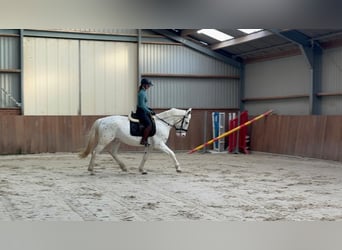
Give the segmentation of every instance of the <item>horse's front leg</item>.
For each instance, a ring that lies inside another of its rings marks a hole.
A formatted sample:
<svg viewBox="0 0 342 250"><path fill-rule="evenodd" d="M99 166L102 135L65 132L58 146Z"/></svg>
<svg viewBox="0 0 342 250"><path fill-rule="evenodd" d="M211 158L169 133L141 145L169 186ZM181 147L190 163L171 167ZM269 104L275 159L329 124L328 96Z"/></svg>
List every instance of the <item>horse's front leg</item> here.
<svg viewBox="0 0 342 250"><path fill-rule="evenodd" d="M147 174L147 173L144 169L145 162L146 162L150 153L150 150L151 146L145 146L144 154L141 162L139 166L139 171L143 174Z"/></svg>
<svg viewBox="0 0 342 250"><path fill-rule="evenodd" d="M181 167L180 169L180 165L174 153L165 143L161 142L157 147L162 151L168 154L172 159L175 165L176 171L180 173L181 171L182 173Z"/></svg>

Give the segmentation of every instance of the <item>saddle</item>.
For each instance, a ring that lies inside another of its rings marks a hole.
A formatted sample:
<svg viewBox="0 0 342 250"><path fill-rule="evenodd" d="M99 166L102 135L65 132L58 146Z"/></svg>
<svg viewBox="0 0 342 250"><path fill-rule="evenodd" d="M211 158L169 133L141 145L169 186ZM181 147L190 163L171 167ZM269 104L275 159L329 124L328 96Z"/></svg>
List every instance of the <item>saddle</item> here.
<svg viewBox="0 0 342 250"><path fill-rule="evenodd" d="M143 124L141 124L137 115L132 111L131 114L128 115L128 118L130 122L130 134L133 136L137 136L141 137L143 134L144 128ZM154 136L156 132L156 128L155 121L153 117L151 117L152 125L152 129L149 135L149 137Z"/></svg>

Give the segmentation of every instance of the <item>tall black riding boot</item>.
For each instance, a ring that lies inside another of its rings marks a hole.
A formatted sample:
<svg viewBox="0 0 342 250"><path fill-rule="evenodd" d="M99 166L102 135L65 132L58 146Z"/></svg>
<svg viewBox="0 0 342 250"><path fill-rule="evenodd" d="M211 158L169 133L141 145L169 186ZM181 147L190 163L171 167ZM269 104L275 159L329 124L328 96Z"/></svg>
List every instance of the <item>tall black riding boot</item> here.
<svg viewBox="0 0 342 250"><path fill-rule="evenodd" d="M152 129L152 126L149 126L144 129L142 138L140 144L142 145L149 146L148 141L148 137Z"/></svg>

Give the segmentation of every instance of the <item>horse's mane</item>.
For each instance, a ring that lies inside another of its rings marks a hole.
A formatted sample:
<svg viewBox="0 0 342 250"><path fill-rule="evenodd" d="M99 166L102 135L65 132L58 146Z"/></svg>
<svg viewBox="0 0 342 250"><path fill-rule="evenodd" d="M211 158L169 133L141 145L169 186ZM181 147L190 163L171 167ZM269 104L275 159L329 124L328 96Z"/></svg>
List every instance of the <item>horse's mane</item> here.
<svg viewBox="0 0 342 250"><path fill-rule="evenodd" d="M157 113L158 117L165 119L163 118L165 118L173 116L184 116L186 112L187 111L179 109L173 108L170 109L165 111L158 114Z"/></svg>

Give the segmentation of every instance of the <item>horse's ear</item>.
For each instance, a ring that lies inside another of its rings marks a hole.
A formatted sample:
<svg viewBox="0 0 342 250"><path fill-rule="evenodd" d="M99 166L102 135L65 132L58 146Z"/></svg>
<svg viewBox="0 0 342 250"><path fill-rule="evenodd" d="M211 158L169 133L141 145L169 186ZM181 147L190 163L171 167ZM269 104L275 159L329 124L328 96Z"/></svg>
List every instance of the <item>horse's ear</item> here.
<svg viewBox="0 0 342 250"><path fill-rule="evenodd" d="M190 114L192 110L192 108L190 108L187 110L187 114Z"/></svg>

